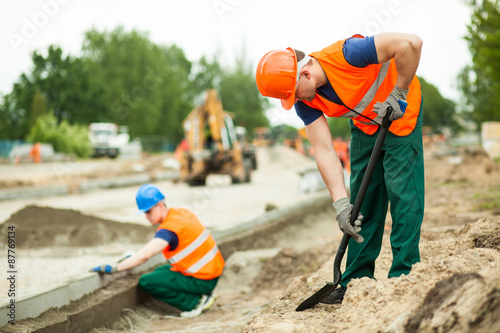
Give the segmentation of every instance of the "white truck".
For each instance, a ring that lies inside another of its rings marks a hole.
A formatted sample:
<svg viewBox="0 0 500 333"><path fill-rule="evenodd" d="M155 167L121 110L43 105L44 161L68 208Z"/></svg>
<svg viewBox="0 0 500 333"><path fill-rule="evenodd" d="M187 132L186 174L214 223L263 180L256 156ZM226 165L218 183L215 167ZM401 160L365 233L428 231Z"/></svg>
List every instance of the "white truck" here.
<svg viewBox="0 0 500 333"><path fill-rule="evenodd" d="M100 123L91 123L89 126L89 138L92 144L93 152L93 157L108 156L115 159L120 154L120 150L126 146L129 142L128 128L111 123L98 122Z"/></svg>

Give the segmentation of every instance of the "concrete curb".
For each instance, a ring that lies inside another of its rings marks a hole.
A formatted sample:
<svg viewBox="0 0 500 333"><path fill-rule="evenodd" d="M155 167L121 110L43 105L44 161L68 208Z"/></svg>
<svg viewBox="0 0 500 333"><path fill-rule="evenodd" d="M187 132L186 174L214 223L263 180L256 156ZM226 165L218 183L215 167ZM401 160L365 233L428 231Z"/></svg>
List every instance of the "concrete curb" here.
<svg viewBox="0 0 500 333"><path fill-rule="evenodd" d="M151 181L152 178L149 174L143 173L140 174L117 177L106 179L97 179L93 180L85 181L79 184L78 188L78 192L81 193L87 192L91 190L122 187L131 186L139 184L143 184Z"/></svg>
<svg viewBox="0 0 500 333"><path fill-rule="evenodd" d="M166 171L151 175L147 173L141 173L104 179L104 178L90 180L81 182L77 187L75 191L70 191L70 186L67 184L44 186L38 186L14 188L0 190L0 201L3 201L19 199L36 198L48 196L64 195L68 195L72 193L85 193L93 190L124 187L137 185L141 185L148 182L158 181L173 180L179 179L179 173L172 171Z"/></svg>
<svg viewBox="0 0 500 333"><path fill-rule="evenodd" d="M165 262L163 255L159 254L143 264L129 271L111 275L101 275L94 273L89 273L68 283L63 283L51 286L46 290L21 297L15 301L14 315L15 321L30 318L35 318L51 308L59 308L72 302L81 299L82 297L108 285L110 282L131 274L138 274L149 270ZM0 302L0 327L7 325L11 317L9 316L11 312L10 300Z"/></svg>
<svg viewBox="0 0 500 333"><path fill-rule="evenodd" d="M43 292L22 297L15 302L15 321L37 317L51 308L59 308L83 297L104 287L110 283L127 275L133 275L147 271L165 262L163 255L159 254L147 262L130 271L111 275L100 275L91 273L67 283L55 286ZM238 243L237 247L242 251L246 246L239 243L241 239L257 232L264 232L268 229L287 221L291 221L295 217L304 215L330 205L332 199L327 192L316 193L312 198L291 206L269 212L258 218L248 221L229 229L211 231L223 253L229 253L225 248L235 247L234 242ZM80 329L89 323L83 322L79 323L78 318L85 319L84 313L90 309L84 309L79 312L68 315L46 328L33 330L30 332L61 332L61 328L75 325ZM122 300L118 302L113 298L106 300L123 308L132 307L138 304L137 287L132 287L127 291L114 296ZM9 300L5 300L0 305L0 328L8 324L10 311L9 306ZM102 319L94 318L91 328L101 326L111 319L110 315L98 317ZM117 308L112 311L116 317L120 312ZM91 310L93 314L98 312Z"/></svg>
<svg viewBox="0 0 500 333"><path fill-rule="evenodd" d="M40 186L35 186L27 188L17 188L5 189L0 192L0 201L31 198L38 197L57 195L67 195L70 193L68 185L64 184L60 185Z"/></svg>

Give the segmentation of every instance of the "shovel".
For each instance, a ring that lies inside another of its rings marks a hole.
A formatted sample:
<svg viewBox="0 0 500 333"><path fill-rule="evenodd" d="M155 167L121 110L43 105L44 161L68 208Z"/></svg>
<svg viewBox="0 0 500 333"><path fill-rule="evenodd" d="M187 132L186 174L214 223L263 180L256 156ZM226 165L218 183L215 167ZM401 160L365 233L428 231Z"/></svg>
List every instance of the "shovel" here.
<svg viewBox="0 0 500 333"><path fill-rule="evenodd" d="M359 213L369 184L381 151L389 128L392 122L389 118L392 112L392 107L388 107L386 115L383 119L380 130L376 141L367 167L357 196L351 214L350 223L353 225ZM344 233L334 261L333 271L334 275L333 282L326 282L326 285L314 294L302 302L296 309L296 311L302 311L313 307L335 290L341 280L342 274L340 270L341 263L351 236L345 233Z"/></svg>

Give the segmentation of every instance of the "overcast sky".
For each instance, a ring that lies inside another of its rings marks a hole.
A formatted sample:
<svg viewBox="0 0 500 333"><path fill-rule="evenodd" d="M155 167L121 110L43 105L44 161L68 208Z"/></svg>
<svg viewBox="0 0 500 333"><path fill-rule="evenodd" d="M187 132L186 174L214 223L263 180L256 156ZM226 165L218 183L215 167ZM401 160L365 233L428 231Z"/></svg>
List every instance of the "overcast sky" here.
<svg viewBox="0 0 500 333"><path fill-rule="evenodd" d="M338 1L316 0L299 1L295 0L193 0L189 1L129 0L0 0L0 94L8 93L20 74L29 72L32 66L31 55L34 50L43 52L51 44L59 45L66 52L74 56L80 55L84 32L94 27L101 31L110 31L120 25L127 31L134 29L148 33L151 40L158 44L169 45L175 44L183 49L189 61L197 61L203 55L210 57L217 55L223 63L233 64L234 58L244 56L254 68L263 54L270 50L291 47L308 52L319 50L335 41L356 34L371 35L381 32L410 32L419 35L424 41L422 56L417 74L438 87L443 96L458 102L460 98L456 83L457 74L469 62L471 57L464 39L471 12L462 0L385 0L381 1L365 0ZM284 112L273 99L270 119L274 123L285 122L294 123L297 119L294 112Z"/></svg>

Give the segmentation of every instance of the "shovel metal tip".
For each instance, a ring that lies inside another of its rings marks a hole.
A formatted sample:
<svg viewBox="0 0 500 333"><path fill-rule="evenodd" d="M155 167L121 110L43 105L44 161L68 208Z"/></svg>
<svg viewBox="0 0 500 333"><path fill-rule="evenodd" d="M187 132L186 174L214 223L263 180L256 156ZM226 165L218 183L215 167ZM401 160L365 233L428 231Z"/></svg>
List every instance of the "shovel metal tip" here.
<svg viewBox="0 0 500 333"><path fill-rule="evenodd" d="M337 283L327 282L326 285L319 290L314 294L302 302L296 309L297 312L302 311L309 309L313 307L335 290L338 284L338 281Z"/></svg>

